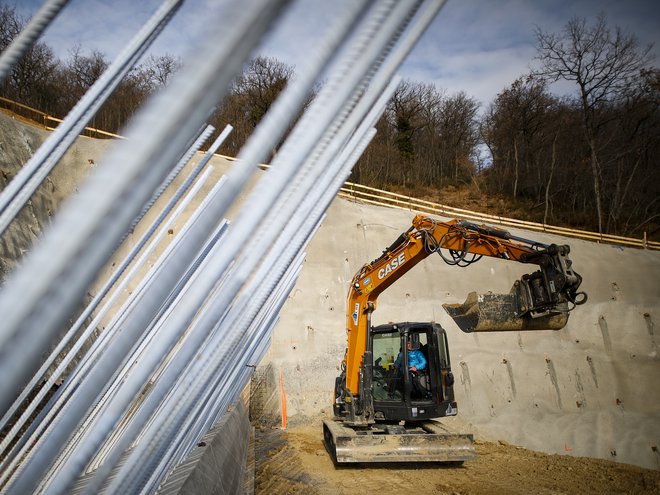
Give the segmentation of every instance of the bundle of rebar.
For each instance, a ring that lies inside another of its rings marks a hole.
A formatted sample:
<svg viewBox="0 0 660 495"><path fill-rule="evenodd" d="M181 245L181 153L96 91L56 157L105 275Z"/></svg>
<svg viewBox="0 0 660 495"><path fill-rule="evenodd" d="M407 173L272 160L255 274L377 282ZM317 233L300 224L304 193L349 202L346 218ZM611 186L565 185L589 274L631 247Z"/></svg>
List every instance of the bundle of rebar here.
<svg viewBox="0 0 660 495"><path fill-rule="evenodd" d="M230 128L211 147L183 185L173 194L124 259L115 262L116 267L72 326L66 323L126 236L154 205L211 133L205 122L264 36L288 6L284 0L251 0L242 2L225 1L207 16L208 32L199 32L182 70L165 89L144 104L122 133L128 138L115 143L74 197L70 198L0 291L0 354L2 427L9 431L2 441L1 487L9 493L68 493L77 482L83 493L151 493L238 397L267 348L281 308L296 282L306 247L336 194L375 132L374 128L398 82L395 72L444 2L437 1L360 0L338 13L319 46L309 55L251 135L224 177L201 198L202 185L210 179L207 164ZM176 12L181 1L167 0L0 195L0 230L4 231L103 102ZM147 263L172 223L190 203L199 205L155 262ZM29 35L12 46L11 57L0 58L1 76L37 36ZM62 2L51 2L35 25L47 25ZM266 173L258 169L277 145L278 149ZM321 80L324 84L298 119L313 89ZM225 219L229 207L239 208L231 224ZM62 384L46 402L46 393L60 380ZM92 344L83 352L83 343L98 332ZM135 287L127 298L124 289L129 280ZM81 352L72 371L63 374ZM110 320L99 332L100 320ZM259 175L251 190L247 184Z"/></svg>

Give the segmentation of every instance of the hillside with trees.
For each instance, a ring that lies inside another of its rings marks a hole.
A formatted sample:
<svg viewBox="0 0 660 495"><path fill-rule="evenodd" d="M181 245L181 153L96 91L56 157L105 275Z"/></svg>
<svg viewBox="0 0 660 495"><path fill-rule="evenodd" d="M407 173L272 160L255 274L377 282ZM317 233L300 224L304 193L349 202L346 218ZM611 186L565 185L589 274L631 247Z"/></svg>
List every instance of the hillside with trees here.
<svg viewBox="0 0 660 495"><path fill-rule="evenodd" d="M560 33L548 33L537 28L536 69L519 77L485 107L463 91L450 94L434 85L410 80L402 81L377 125L377 134L353 170L351 181L455 206L483 212L625 236L641 237L645 231L651 240L660 240L660 167L656 164L660 145L660 70L652 66L651 47L642 47L635 36L609 26L602 14L591 22L583 19L570 19ZM64 61L57 58L50 46L38 41L15 67L0 88L0 96L63 118L110 64L103 53L76 47ZM220 102L210 122L221 130L228 122L236 128L220 152L235 156L282 89L295 74L294 68L272 58L256 57L235 80L231 93ZM167 84L183 63L172 55L150 56L134 67L89 125L118 134L143 101ZM4 49L26 24L11 7L0 5L0 49ZM575 91L561 98L551 92L552 82L568 81Z"/></svg>

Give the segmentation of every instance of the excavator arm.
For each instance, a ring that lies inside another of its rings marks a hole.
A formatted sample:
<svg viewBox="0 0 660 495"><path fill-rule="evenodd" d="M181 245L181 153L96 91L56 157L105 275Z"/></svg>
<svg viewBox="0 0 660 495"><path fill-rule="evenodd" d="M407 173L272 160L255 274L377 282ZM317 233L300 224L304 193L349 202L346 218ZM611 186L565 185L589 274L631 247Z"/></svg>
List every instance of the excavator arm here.
<svg viewBox="0 0 660 495"><path fill-rule="evenodd" d="M421 261L433 253L438 253L446 263L460 267L468 266L484 256L537 265L539 269L515 282L509 295L490 294L482 296L471 293L463 305L443 305L463 332L474 332L512 330L561 329L566 325L569 312L574 306L586 302L586 294L578 291L582 278L572 270L568 245L545 244L515 236L506 231L459 220L443 222L418 214L408 230L400 235L378 258L362 267L353 278L348 294L347 319L348 346L342 365L348 399L360 393L360 378L365 352L370 352L368 335L378 296Z"/></svg>

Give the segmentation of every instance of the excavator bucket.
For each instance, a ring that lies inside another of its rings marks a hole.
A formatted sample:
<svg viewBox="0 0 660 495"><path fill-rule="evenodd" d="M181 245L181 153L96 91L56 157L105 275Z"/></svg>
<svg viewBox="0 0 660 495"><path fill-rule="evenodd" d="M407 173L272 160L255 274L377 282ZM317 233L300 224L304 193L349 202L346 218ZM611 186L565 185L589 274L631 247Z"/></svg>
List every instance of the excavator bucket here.
<svg viewBox="0 0 660 495"><path fill-rule="evenodd" d="M459 462L476 459L476 454L472 434L455 433L438 421L423 421L412 426L402 425L373 425L369 429L357 430L344 426L340 421L326 420L323 423L325 446L337 464L354 463L424 462Z"/></svg>
<svg viewBox="0 0 660 495"><path fill-rule="evenodd" d="M561 303L553 310L540 315L534 315L522 312L519 304L520 296L514 291L508 294L489 294L479 295L475 292L471 292L463 304L443 304L444 308L463 332L511 331L532 330L560 330L565 326L568 320L567 303Z"/></svg>

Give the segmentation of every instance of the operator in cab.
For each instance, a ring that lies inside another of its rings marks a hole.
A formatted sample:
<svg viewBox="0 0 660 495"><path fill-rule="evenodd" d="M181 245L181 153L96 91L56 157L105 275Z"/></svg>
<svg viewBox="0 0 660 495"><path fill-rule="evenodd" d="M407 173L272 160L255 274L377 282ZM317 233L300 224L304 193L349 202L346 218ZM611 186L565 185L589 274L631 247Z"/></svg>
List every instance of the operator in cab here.
<svg viewBox="0 0 660 495"><path fill-rule="evenodd" d="M421 371L425 369L427 365L427 361L424 355L420 350L412 348L412 342L409 340L407 344L408 354L408 359L409 371L414 372ZM403 363L403 354L401 351L395 361L395 368L400 372L402 371Z"/></svg>

